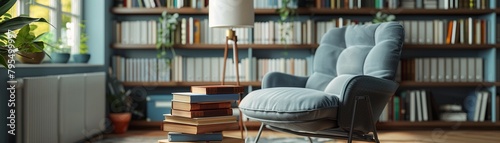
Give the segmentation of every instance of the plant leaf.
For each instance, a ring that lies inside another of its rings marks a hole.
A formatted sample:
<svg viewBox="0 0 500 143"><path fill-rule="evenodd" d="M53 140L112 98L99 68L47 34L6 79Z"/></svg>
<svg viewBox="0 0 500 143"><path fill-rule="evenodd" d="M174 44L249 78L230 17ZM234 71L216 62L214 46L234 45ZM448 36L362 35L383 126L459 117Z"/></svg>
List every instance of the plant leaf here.
<svg viewBox="0 0 500 143"><path fill-rule="evenodd" d="M16 17L11 19L0 22L0 34L2 34L8 31L9 30L16 30L25 26L32 22L43 22L48 23L48 21L43 18L39 18L23 17L19 16L21 17Z"/></svg>
<svg viewBox="0 0 500 143"><path fill-rule="evenodd" d="M0 15L2 15L6 13L16 2L16 0L1 0L0 3L1 7L0 5Z"/></svg>
<svg viewBox="0 0 500 143"><path fill-rule="evenodd" d="M7 64L3 55L0 54L0 64L1 64L6 68L7 68Z"/></svg>

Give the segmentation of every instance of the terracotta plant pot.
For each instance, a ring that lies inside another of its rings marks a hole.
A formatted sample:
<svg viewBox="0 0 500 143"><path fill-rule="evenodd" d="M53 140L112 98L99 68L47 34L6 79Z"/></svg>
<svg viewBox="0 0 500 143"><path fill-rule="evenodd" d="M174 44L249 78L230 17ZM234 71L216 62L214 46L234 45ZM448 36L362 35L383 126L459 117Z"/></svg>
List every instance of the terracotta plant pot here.
<svg viewBox="0 0 500 143"><path fill-rule="evenodd" d="M128 128L130 120L131 120L131 113L110 113L109 117L111 121L113 124L114 128L113 133L120 134L122 134L126 132Z"/></svg>
<svg viewBox="0 0 500 143"><path fill-rule="evenodd" d="M21 55L17 54L16 57L21 63L30 64L40 64L44 58L45 57L45 53L41 52L36 52L38 53L19 53L23 55L24 56L19 56Z"/></svg>

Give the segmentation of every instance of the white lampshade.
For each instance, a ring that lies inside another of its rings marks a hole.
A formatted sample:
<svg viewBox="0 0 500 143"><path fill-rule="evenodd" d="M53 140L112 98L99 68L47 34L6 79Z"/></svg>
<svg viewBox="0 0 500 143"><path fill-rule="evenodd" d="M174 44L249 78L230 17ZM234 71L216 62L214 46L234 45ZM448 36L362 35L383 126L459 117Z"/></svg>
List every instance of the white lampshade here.
<svg viewBox="0 0 500 143"><path fill-rule="evenodd" d="M254 11L253 0L209 0L209 27L220 28L228 28L249 27L253 27L254 23Z"/></svg>

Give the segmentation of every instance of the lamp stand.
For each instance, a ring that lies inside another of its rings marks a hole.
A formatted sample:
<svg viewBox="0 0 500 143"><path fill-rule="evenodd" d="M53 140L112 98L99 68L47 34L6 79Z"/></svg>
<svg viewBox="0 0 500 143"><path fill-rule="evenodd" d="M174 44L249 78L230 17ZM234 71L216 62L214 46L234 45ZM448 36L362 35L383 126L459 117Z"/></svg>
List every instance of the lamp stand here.
<svg viewBox="0 0 500 143"><path fill-rule="evenodd" d="M239 75L238 58L238 54L237 37L235 31L231 29L228 29L226 32L226 39L224 53L224 59L222 75L222 85L225 85L226 66L227 58L228 54L229 42L231 39L234 43L233 53L233 57L236 71L236 85L239 86L240 86Z"/></svg>
<svg viewBox="0 0 500 143"><path fill-rule="evenodd" d="M224 58L222 76L222 80L221 85L225 85L226 66L228 53L229 43L230 40L232 40L234 45L233 46L233 57L235 66L236 78L236 85L239 86L240 86L239 76L238 59L238 52L237 39L236 32L232 29L228 29L226 32L226 39L224 53ZM239 126L242 139L243 139L243 128L242 115L241 110L237 110L239 111ZM242 98L242 94L240 92L239 96L238 105L240 104Z"/></svg>

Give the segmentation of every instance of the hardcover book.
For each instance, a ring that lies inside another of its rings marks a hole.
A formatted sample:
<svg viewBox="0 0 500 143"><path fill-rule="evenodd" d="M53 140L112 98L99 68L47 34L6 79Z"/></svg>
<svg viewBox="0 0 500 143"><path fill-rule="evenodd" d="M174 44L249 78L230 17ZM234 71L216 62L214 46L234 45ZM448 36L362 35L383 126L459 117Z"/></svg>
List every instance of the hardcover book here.
<svg viewBox="0 0 500 143"><path fill-rule="evenodd" d="M240 93L244 92L244 87L240 86L232 85L209 85L207 86L191 86L191 91L192 93L205 94L229 94Z"/></svg>
<svg viewBox="0 0 500 143"><path fill-rule="evenodd" d="M224 109L231 108L231 102L211 102L193 103L188 103L184 102L172 101L172 109L188 111L198 110L202 110L219 109Z"/></svg>
<svg viewBox="0 0 500 143"><path fill-rule="evenodd" d="M178 132L192 134L202 134L206 133L217 132L227 130L232 130L239 129L238 123L232 123L218 124L204 125L200 125L194 126L196 125L190 125L180 124L168 122L163 122L162 129L162 131L174 132Z"/></svg>
<svg viewBox="0 0 500 143"><path fill-rule="evenodd" d="M177 123L181 124L196 125L201 125L218 124L231 123L235 123L238 121L237 120L236 116L222 116L208 117L194 118L190 118L178 116L174 116L170 114L164 114L164 121L167 122Z"/></svg>
<svg viewBox="0 0 500 143"><path fill-rule="evenodd" d="M173 116L177 116L190 118L203 117L223 116L228 116L232 115L232 109L224 109L206 110L192 111L188 111L178 110L172 109L172 112L171 112Z"/></svg>
<svg viewBox="0 0 500 143"><path fill-rule="evenodd" d="M209 133L205 134L185 134L177 132L169 132L168 135L168 141L173 142L184 142L203 141L222 141L223 137L223 136L222 132Z"/></svg>
<svg viewBox="0 0 500 143"><path fill-rule="evenodd" d="M234 101L239 99L239 94L214 94L210 95L204 94L199 94L187 92L180 92L178 93L172 93L173 95L173 101L184 102L191 103L210 102L215 102L230 101Z"/></svg>

